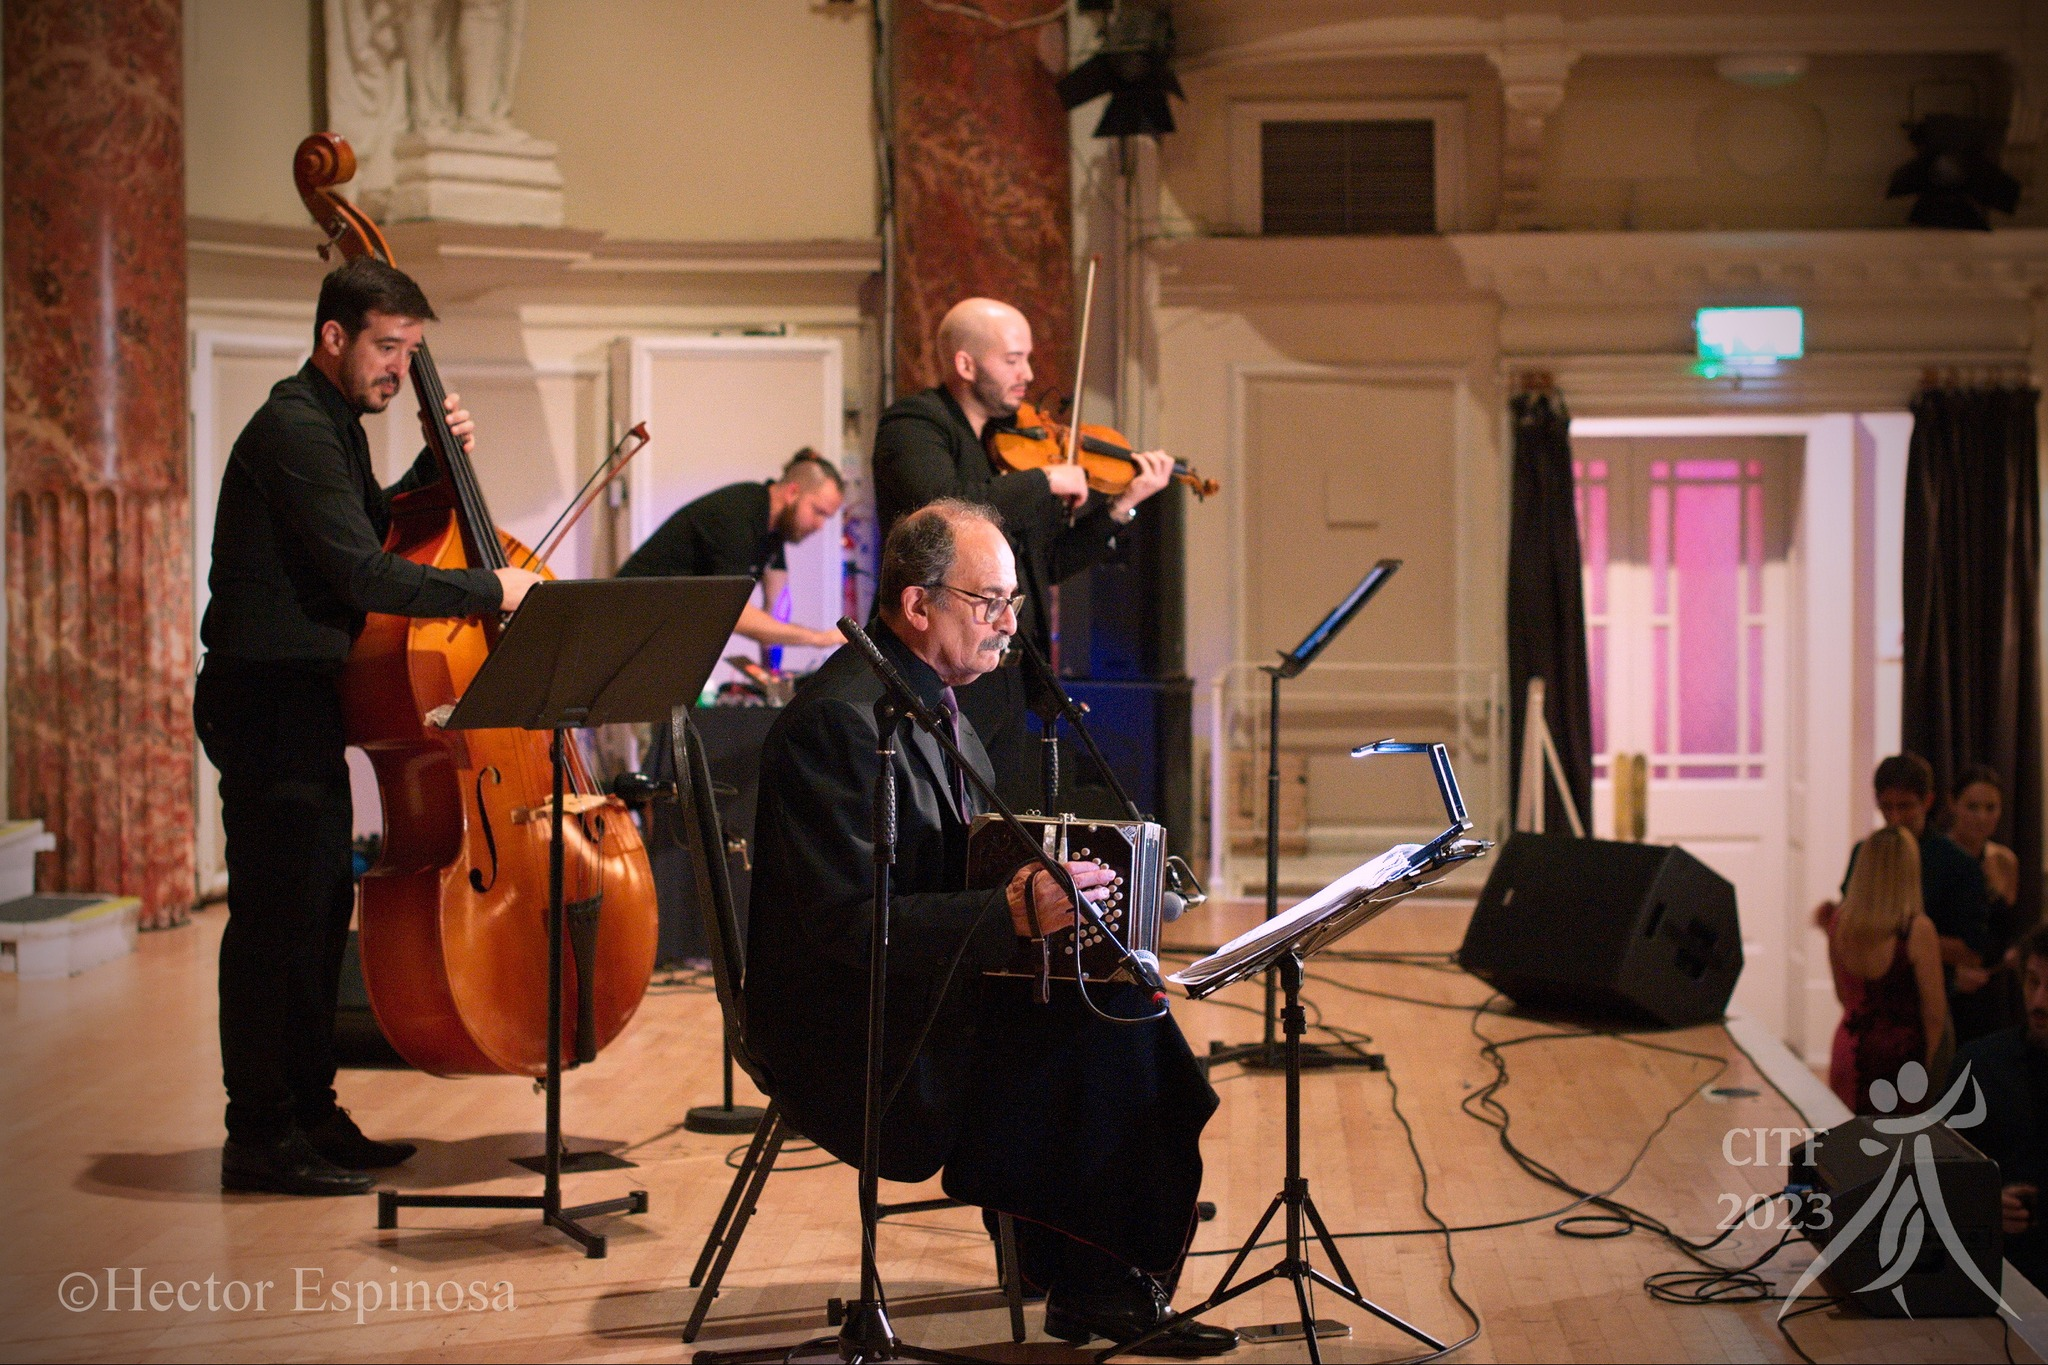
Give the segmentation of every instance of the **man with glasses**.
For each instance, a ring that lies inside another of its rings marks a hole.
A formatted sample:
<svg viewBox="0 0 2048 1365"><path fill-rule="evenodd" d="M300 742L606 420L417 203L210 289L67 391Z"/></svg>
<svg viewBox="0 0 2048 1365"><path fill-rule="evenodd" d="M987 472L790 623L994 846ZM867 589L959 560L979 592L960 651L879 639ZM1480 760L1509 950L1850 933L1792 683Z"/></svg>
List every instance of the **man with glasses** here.
<svg viewBox="0 0 2048 1365"><path fill-rule="evenodd" d="M1029 982L983 976L1012 962L1022 938L1071 924L1072 905L1044 873L1026 866L1002 889L966 890L966 842L979 800L933 739L906 724L896 736L897 848L893 866L885 1039L881 1178L916 1183L941 1170L948 1195L1016 1218L1024 1279L1047 1293L1046 1331L1069 1341L1129 1340L1161 1323L1192 1230L1201 1177L1199 1134L1217 1102L1173 1019L1131 987L1099 990L1097 1007L1132 1023L1102 1020L1064 983L1046 1006L1034 1002ZM874 706L883 689L857 651L841 650L804 684L773 726L763 751L745 981L748 1040L791 1127L839 1158L857 1162L863 1139L868 930L873 916L871 806L879 766ZM875 644L927 705L952 717L961 750L984 779L992 776L985 751L955 692L999 671L1021 606L1015 560L993 510L946 498L900 520L884 545ZM1234 1347L1234 1332L1187 1323L1146 1346L1147 1354L1211 1355ZM1111 880L1100 864L1068 864L1083 894Z"/></svg>
<svg viewBox="0 0 2048 1365"><path fill-rule="evenodd" d="M1015 307L991 299L970 297L949 310L938 329L941 383L892 405L880 418L873 453L878 522L885 529L938 497L957 497L990 505L1000 512L1025 595L1016 628L1050 658L1049 588L1107 559L1115 551L1117 533L1137 516L1139 506L1172 481L1172 459L1161 451L1135 453L1139 469L1126 490L1114 499L1091 493L1078 465L999 474L982 443L988 426L1010 420L1026 397L1033 377L1031 325ZM1020 807L1039 805L1039 780L1026 720L1026 692L1021 671L1006 667L984 681L963 704L986 744L1005 800Z"/></svg>

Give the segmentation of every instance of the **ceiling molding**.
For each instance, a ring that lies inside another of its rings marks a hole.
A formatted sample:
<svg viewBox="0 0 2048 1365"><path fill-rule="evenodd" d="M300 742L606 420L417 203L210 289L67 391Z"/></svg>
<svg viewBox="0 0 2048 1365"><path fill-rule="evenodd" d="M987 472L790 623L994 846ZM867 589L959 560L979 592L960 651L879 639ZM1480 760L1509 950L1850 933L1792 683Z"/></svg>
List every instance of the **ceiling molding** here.
<svg viewBox="0 0 2048 1365"><path fill-rule="evenodd" d="M1680 303L1915 304L2048 298L2048 229L2013 229L1984 233L1896 230L1773 232L1538 232L1359 237L1212 237L1153 242L1148 252L1159 273L1162 304L1219 308L1256 301L1338 302L1364 300L1497 300L1509 309L1629 307Z"/></svg>
<svg viewBox="0 0 2048 1365"><path fill-rule="evenodd" d="M1988 233L1909 230L1681 233L1639 232L1459 234L1445 239L1464 265L1469 286L1513 306L1710 300L1726 295L1748 302L1987 300L2027 299L2048 290L2048 229L2012 229Z"/></svg>
<svg viewBox="0 0 2048 1365"><path fill-rule="evenodd" d="M1703 6L1694 14L1639 14L1565 18L1553 12L1489 18L1472 15L1362 18L1308 26L1289 32L1231 42L1228 19L1214 26L1224 40L1205 49L1198 46L1205 27L1198 22L1185 26L1194 43L1184 46L1179 66L1184 73L1240 65L1394 57L1494 56L1526 42L1531 28L1550 30L1551 40L1576 56L1711 55L1753 51L1784 51L1811 54L1955 53L2018 53L2026 38L2026 0L1955 0L1942 4L1891 4L1839 0L1835 5L1803 7L1799 13L1763 12L1736 14Z"/></svg>
<svg viewBox="0 0 2048 1365"><path fill-rule="evenodd" d="M1988 352L1903 352L1815 355L1763 369L1703 376L1690 355L1523 354L1504 358L1498 374L1503 388L1511 388L1515 374L1537 370L1549 375L1576 416L1688 415L1697 412L1866 412L1905 409L1931 369L2026 370L2026 355L2013 351Z"/></svg>
<svg viewBox="0 0 2048 1365"><path fill-rule="evenodd" d="M596 231L436 222L396 222L382 227L395 260L436 300L455 305L498 293L530 298L543 289L552 295L621 288L674 292L852 296L882 265L879 240L680 242L613 240ZM329 267L318 254L322 235L314 229L194 217L187 220L187 243L193 292L206 295L301 293Z"/></svg>

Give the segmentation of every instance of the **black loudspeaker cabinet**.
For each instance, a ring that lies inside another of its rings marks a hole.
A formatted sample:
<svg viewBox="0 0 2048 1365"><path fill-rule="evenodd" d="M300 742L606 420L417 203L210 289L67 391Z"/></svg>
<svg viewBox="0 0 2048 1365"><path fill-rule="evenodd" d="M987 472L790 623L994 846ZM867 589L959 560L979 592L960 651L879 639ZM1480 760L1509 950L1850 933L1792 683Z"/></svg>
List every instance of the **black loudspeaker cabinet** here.
<svg viewBox="0 0 2048 1365"><path fill-rule="evenodd" d="M1459 952L1460 965L1527 1009L1596 1021L1686 1027L1721 1018L1742 968L1743 956L1733 885L1680 848L1517 832L1499 850Z"/></svg>
<svg viewBox="0 0 2048 1365"><path fill-rule="evenodd" d="M335 1051L338 1065L352 1068L409 1069L409 1065L394 1049L382 1031L371 1008L362 972L358 933L350 930L345 948L337 1000Z"/></svg>
<svg viewBox="0 0 2048 1365"><path fill-rule="evenodd" d="M1791 1168L1788 1184L1811 1187L1827 1199L1802 1219L1804 1237L1830 1260L1823 1278L1835 1292L1849 1296L1861 1310L1878 1317L1960 1317L1993 1315L1997 1307L1953 1255L1938 1221L1944 1219L1983 1283L1998 1288L2002 1280L2001 1178L1998 1166L1948 1126L1935 1123L1922 1135L1881 1133L1876 1116L1861 1116L1816 1136ZM1890 1270L1881 1237L1892 1206L1901 1198L1918 1204L1925 1221L1912 1266L1894 1288L1867 1289ZM1924 1139L1941 1199L1939 1212L1930 1206L1915 1149ZM1897 1156L1900 1167L1887 1192L1885 1178ZM1885 1207L1869 1211L1868 1204L1885 1190Z"/></svg>
<svg viewBox="0 0 2048 1365"><path fill-rule="evenodd" d="M1062 679L1066 691L1089 709L1085 723L1113 770L1143 814L1168 829L1167 852L1192 859L1194 819L1192 743L1192 680L1180 677L1138 680ZM1061 772L1064 811L1099 819L1122 819L1128 816L1066 725L1062 725ZM1038 721L1032 717L1033 743L1037 743Z"/></svg>
<svg viewBox="0 0 2048 1365"><path fill-rule="evenodd" d="M751 884L751 851L758 794L760 753L780 709L765 707L711 707L696 709L691 715L704 742L707 764L716 787L719 818L730 844L743 843L745 852L728 849L728 866L737 920L744 940ZM709 956L680 809L676 802L664 801L652 804L645 839L656 888L659 921L657 964L670 965ZM655 726L650 749L643 759L643 769L658 781L674 781L673 753L669 745L669 726Z"/></svg>

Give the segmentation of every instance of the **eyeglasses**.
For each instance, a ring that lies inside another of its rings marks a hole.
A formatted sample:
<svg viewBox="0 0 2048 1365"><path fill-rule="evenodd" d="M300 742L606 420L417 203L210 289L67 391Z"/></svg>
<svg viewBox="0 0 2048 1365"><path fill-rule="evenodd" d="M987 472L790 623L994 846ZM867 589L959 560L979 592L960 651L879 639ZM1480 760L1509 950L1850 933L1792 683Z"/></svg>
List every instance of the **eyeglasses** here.
<svg viewBox="0 0 2048 1365"><path fill-rule="evenodd" d="M1021 612L1021 608L1027 599L1026 594L1020 592L1005 596L975 593L944 583L933 585L928 590L945 589L976 603L975 616L983 624L996 624L1006 612Z"/></svg>

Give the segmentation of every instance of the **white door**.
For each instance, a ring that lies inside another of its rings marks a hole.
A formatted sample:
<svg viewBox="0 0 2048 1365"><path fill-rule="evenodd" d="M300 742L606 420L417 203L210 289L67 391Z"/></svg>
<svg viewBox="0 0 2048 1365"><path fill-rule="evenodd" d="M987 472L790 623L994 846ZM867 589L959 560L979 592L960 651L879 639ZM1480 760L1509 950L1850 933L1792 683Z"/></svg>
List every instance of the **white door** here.
<svg viewBox="0 0 2048 1365"><path fill-rule="evenodd" d="M232 332L201 328L193 331L190 389L192 429L190 500L193 524L192 563L194 660L199 660L198 630L208 601L213 531L221 481L233 444L249 419L267 399L271 386L299 370L309 351L304 331L277 334ZM197 892L202 898L224 892L226 878L217 773L196 741L195 868Z"/></svg>
<svg viewBox="0 0 2048 1365"><path fill-rule="evenodd" d="M680 507L727 484L773 478L796 451L806 445L837 465L841 462L845 404L840 343L833 337L669 337L630 339L617 344L614 356L614 407L619 431L645 420L651 443L628 470L629 504L621 561ZM789 619L823 630L843 615L841 517L837 516L802 544L787 547ZM785 669L815 668L828 651L792 646L782 654ZM724 653L760 657L757 645L734 635ZM713 685L738 676L723 664L712 675ZM779 604L760 601L757 590L755 604L775 613Z"/></svg>
<svg viewBox="0 0 2048 1365"><path fill-rule="evenodd" d="M1593 715L1595 832L1610 839L1614 835L1612 761L1618 753L1643 753L1649 765L1648 840L1680 845L1735 886L1746 961L1731 1007L1782 1035L1786 1024L1788 765L1788 629L1792 577L1787 563L1802 443L1794 438L1759 436L1575 438Z"/></svg>

